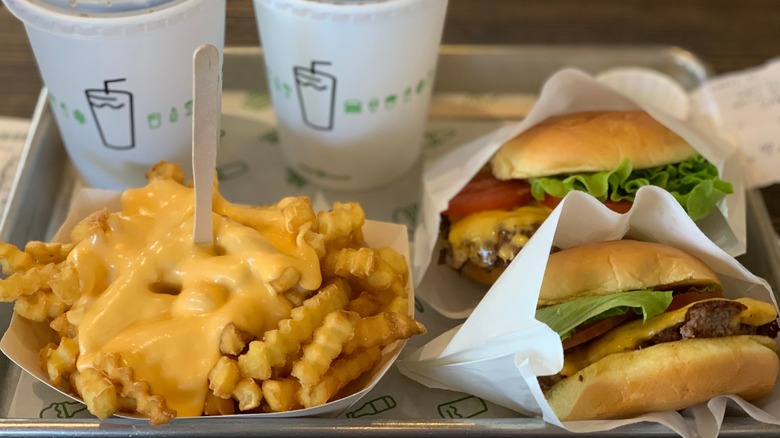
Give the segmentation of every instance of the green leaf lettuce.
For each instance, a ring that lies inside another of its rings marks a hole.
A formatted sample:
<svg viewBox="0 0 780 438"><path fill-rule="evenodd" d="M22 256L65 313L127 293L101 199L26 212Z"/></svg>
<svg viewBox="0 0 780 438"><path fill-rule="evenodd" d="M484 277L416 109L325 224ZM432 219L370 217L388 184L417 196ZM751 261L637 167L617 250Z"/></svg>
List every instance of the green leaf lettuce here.
<svg viewBox="0 0 780 438"><path fill-rule="evenodd" d="M576 327L613 316L623 315L630 310L643 315L644 320L663 313L672 302L672 291L628 291L609 295L586 297L555 305L542 308L536 311L536 319L547 325L564 339L568 338Z"/></svg>
<svg viewBox="0 0 780 438"><path fill-rule="evenodd" d="M716 167L702 156L697 154L679 163L638 170L633 169L629 159L624 159L617 168L610 171L535 178L529 179L532 194L536 200L544 200L545 194L562 199L571 190L584 191L602 201L618 201L627 200L633 202L637 191L641 186L654 185L669 191L694 221L707 216L726 195L733 193L733 188L730 183L719 179Z"/></svg>

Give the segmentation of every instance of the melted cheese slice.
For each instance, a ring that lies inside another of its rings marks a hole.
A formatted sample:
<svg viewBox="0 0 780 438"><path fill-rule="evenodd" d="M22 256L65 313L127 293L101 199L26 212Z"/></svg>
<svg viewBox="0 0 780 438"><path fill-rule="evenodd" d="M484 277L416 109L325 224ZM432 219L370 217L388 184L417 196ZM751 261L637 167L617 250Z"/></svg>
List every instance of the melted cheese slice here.
<svg viewBox="0 0 780 438"><path fill-rule="evenodd" d="M265 209L236 206L215 198L214 246L208 247L192 243L193 215L193 190L170 180L153 180L146 187L123 192L121 212L108 215L106 230L78 243L68 257L76 268L86 291L67 314L69 321L78 325L80 354L77 365L80 370L91 367L96 352L117 353L134 372L134 379L149 381L152 391L165 397L169 407L176 410L178 416L201 416L208 389L208 373L220 357L219 342L223 328L229 323L258 336L276 327L279 320L289 317L292 306L288 300L275 292L269 283L280 277L285 269L293 268L300 274L299 287L310 290L317 289L322 281L317 253L303 238L311 224L290 232L285 213L286 208L305 208L309 203L301 198L287 198ZM228 209L239 214L244 225L222 214Z"/></svg>
<svg viewBox="0 0 780 438"><path fill-rule="evenodd" d="M570 376L609 355L625 351L635 350L640 345L665 329L683 322L689 307L698 303L692 303L685 307L653 317L646 321L638 320L623 325L607 333L586 346L577 349L565 355L563 368L560 374ZM744 324L757 327L771 322L777 318L776 308L771 304L750 298L740 298L735 300L748 307L733 317L732 323ZM724 300L719 297L712 300Z"/></svg>
<svg viewBox="0 0 780 438"><path fill-rule="evenodd" d="M503 230L515 232L510 242L497 249L498 256L505 260L512 260L519 249L523 247L528 241L528 236L521 234L523 230L531 230L543 222L551 213L550 209L538 203L535 203L509 211L497 210L484 211L467 216L451 225L448 240L454 250L466 246L478 248L492 248L498 243L499 233Z"/></svg>

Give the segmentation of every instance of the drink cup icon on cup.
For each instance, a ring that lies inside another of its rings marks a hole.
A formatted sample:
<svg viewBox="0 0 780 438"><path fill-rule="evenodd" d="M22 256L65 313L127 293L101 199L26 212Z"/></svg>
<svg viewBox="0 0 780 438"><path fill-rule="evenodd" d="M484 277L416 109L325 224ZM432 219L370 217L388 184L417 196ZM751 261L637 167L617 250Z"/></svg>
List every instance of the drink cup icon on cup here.
<svg viewBox="0 0 780 438"><path fill-rule="evenodd" d="M109 83L122 82L126 79L104 80L104 87L100 89L86 89L85 93L102 142L104 146L113 149L129 149L135 147L135 141L133 107L133 96L131 92L120 90L109 90Z"/></svg>
<svg viewBox="0 0 780 438"><path fill-rule="evenodd" d="M328 65L332 63L325 61L312 61L310 67L297 66L293 68L298 97L304 123L308 126L318 130L328 131L333 129L335 97L337 80L333 75L317 70L317 65Z"/></svg>

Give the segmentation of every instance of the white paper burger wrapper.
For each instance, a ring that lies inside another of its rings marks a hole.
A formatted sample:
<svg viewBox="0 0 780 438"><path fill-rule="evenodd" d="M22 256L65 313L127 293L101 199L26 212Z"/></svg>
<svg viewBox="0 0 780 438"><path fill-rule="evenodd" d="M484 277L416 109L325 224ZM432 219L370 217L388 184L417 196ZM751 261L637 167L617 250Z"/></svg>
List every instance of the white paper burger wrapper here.
<svg viewBox="0 0 780 438"><path fill-rule="evenodd" d="M20 367L42 382L66 396L78 402L82 400L64 392L49 383L47 375L40 369L38 353L51 339L52 333L46 324L32 322L14 314L9 327L0 342L0 350ZM269 418L322 416L327 417L335 416L347 409L373 388L392 365L405 345L405 341L389 345L383 352L382 361L371 371L350 384L349 388L356 390L350 395L317 407L277 413L224 415L218 418L238 416L242 418L252 417ZM121 209L120 192L94 189L83 189L75 194L71 209L64 223L52 240L61 241L79 221L93 212L105 207L110 211L117 211ZM384 222L366 221L363 229L366 242L371 247L390 246L409 259L409 247L406 226ZM409 293L410 312L414 312L414 291L410 281L406 286ZM128 414L117 414L121 417L147 420L147 418ZM203 417L178 417L177 420Z"/></svg>
<svg viewBox="0 0 780 438"><path fill-rule="evenodd" d="M437 264L438 252L437 245L441 212L447 209L448 203L489 160L501 145L528 129L552 116L583 111L610 110L620 111L642 109L686 140L702 155L717 167L720 177L733 185L734 193L725 197L718 205L718 209L696 223L709 238L730 255L736 256L744 253L746 248L745 199L743 176L740 171L742 156L737 149L710 133L700 131L690 124L666 113L638 103L583 72L573 69L564 69L551 76L543 86L538 100L524 121L508 123L496 130L450 151L433 160L424 168L420 216L414 236L413 270L419 297L445 316L457 319L467 317L484 296L487 287L460 277L458 273L443 264Z"/></svg>
<svg viewBox="0 0 780 438"><path fill-rule="evenodd" d="M534 318L537 300L550 250L554 246L564 249L572 246L627 237L670 245L697 256L717 273L723 285L725 296L732 298L747 296L778 305L767 282L752 274L731 256L710 240L687 215L671 194L657 187L649 186L640 188L631 211L623 215L613 212L591 196L580 192L570 192L539 229L463 324L443 334L397 363L403 374L429 387L466 392L526 414L542 415L545 421L575 432L606 431L622 425L647 421L661 423L685 437L716 437L723 419L727 400L733 400L750 416L762 422L780 424L780 388L776 385L773 393L761 400L749 403L736 396L723 396L687 410L682 414L673 411L649 414L627 420L560 422L543 396L536 376L556 374L563 367L563 349L558 335ZM694 421L686 421L684 417L693 417Z"/></svg>

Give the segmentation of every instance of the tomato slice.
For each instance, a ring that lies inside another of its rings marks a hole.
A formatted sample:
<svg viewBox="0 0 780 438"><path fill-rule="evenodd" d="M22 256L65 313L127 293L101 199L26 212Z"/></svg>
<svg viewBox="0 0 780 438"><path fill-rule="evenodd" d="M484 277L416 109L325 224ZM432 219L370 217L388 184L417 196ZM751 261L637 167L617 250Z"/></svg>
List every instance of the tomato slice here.
<svg viewBox="0 0 780 438"><path fill-rule="evenodd" d="M562 341L564 350L582 344L598 337L627 320L637 315L632 312L628 312L625 314L606 318L578 328L572 333L570 337ZM722 297L722 290L719 289L714 291L701 291L693 290L674 294L672 301L666 312L676 310L694 302L714 298Z"/></svg>
<svg viewBox="0 0 780 438"><path fill-rule="evenodd" d="M626 314L614 316L599 320L585 326L579 327L572 333L570 337L562 341L562 343L564 350L582 344L603 334L622 323L633 316L633 312L627 312Z"/></svg>
<svg viewBox="0 0 780 438"><path fill-rule="evenodd" d="M624 213L628 212L631 208L633 204L631 201L626 201L624 200L620 201L616 201L606 200L604 202L605 206L618 213Z"/></svg>
<svg viewBox="0 0 780 438"><path fill-rule="evenodd" d="M669 312L686 306L694 302L709 299L723 297L722 290L719 289L714 291L693 291L678 293L674 295L670 305L666 311Z"/></svg>
<svg viewBox="0 0 780 438"><path fill-rule="evenodd" d="M502 181L495 178L489 170L483 170L478 173L457 195L450 200L447 210L442 213L451 218L463 217L476 212L490 210L508 210L522 206L531 201L530 184L524 180L516 180Z"/></svg>
<svg viewBox="0 0 780 438"><path fill-rule="evenodd" d="M557 206L562 200L562 198L556 197L550 196L552 195L545 194L544 198L541 202L546 206L551 209L555 209Z"/></svg>
<svg viewBox="0 0 780 438"><path fill-rule="evenodd" d="M618 213L625 213L629 211L633 203L630 201L622 200L624 201L615 201L607 200L603 202L605 206L614 211ZM553 210L562 200L562 198L554 197L546 194L544 199L542 203Z"/></svg>

